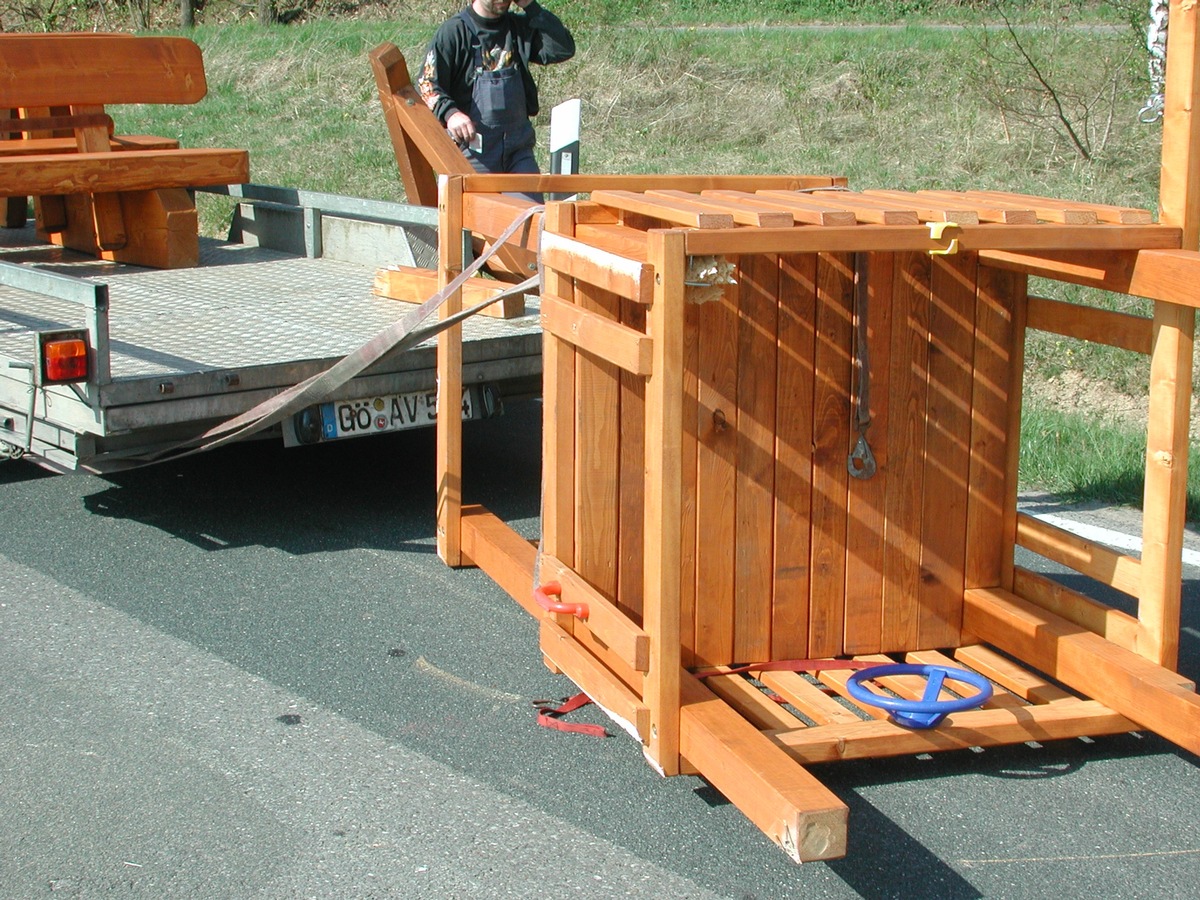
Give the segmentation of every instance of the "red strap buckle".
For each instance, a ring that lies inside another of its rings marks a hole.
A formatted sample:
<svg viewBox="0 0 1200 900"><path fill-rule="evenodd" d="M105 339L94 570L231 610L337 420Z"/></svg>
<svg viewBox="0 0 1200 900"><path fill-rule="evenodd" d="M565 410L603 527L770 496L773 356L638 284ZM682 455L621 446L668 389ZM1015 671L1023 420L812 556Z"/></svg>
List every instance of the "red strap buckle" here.
<svg viewBox="0 0 1200 900"><path fill-rule="evenodd" d="M586 694L581 692L571 697L558 701L559 706L552 706L553 701L539 700L533 702L538 708L538 725L569 733L579 733L599 737L609 737L610 735L605 728L599 725L561 721L561 717L592 702Z"/></svg>

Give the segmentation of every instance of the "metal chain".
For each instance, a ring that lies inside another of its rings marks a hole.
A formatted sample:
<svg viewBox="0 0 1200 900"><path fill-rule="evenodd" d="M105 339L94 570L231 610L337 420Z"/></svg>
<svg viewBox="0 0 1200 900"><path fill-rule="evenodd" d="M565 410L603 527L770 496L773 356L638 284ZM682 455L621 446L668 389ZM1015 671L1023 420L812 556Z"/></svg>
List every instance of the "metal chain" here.
<svg viewBox="0 0 1200 900"><path fill-rule="evenodd" d="M1162 117L1164 108L1164 96L1166 65L1166 52L1169 12L1169 0L1150 0L1149 22L1146 45L1149 53L1148 66L1150 80L1151 94L1145 106L1139 111L1138 120L1145 124L1151 124Z"/></svg>

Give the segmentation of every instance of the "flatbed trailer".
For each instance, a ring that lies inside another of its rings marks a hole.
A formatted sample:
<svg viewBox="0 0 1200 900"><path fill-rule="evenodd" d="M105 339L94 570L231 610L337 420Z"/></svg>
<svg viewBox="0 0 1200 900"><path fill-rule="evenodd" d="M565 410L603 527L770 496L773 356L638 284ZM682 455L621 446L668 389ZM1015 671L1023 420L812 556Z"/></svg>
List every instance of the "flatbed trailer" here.
<svg viewBox="0 0 1200 900"><path fill-rule="evenodd" d="M161 271L104 261L40 242L31 227L0 230L0 454L27 458L54 471L105 471L137 465L333 365L413 308L373 293L377 269L390 264L436 267L437 211L427 208L256 185L241 185L219 190L236 199L228 240L202 239L199 267ZM407 351L390 354L338 389L335 395L256 436L272 436L292 446L433 424L436 379L435 340L431 339ZM464 418L485 418L500 412L503 397L527 396L540 390L541 340L537 298L530 296L523 316L505 319L475 316L464 322ZM69 330L85 331L92 354L87 382L63 385L37 385L38 335Z"/></svg>

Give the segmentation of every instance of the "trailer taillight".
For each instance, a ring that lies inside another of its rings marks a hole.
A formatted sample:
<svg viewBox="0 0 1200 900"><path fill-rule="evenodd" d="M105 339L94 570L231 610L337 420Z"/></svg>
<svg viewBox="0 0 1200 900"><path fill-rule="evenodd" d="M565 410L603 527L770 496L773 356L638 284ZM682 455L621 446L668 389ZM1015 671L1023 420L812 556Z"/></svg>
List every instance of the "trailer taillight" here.
<svg viewBox="0 0 1200 900"><path fill-rule="evenodd" d="M84 381L88 378L89 364L89 354L86 332L47 333L40 336L41 378L43 384L57 384Z"/></svg>

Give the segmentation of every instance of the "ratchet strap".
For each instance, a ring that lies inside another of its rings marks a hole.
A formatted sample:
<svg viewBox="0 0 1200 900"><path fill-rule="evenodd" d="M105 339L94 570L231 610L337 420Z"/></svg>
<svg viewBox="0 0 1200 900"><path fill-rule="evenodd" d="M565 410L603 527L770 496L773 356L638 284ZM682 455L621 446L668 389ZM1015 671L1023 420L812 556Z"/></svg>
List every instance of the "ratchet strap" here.
<svg viewBox="0 0 1200 900"><path fill-rule="evenodd" d="M168 446L147 455L116 460L105 466L105 471L164 461L213 449L240 439L283 421L306 407L325 400L339 388L390 352L407 350L436 335L506 297L527 292L537 287L540 277L534 276L458 313L439 320L436 324L422 328L421 324L438 309L514 234L536 214L545 210L543 205L534 205L524 210L484 252L443 288L407 314L375 335L366 343L340 360L328 369L278 393L241 414L216 426L197 436Z"/></svg>
<svg viewBox="0 0 1200 900"><path fill-rule="evenodd" d="M557 706L553 705L554 701L542 700L533 701L538 710L537 722L540 726L570 733L579 733L597 737L607 737L611 736L603 726L583 723L574 723L563 721L562 716L593 703L586 693L581 692L573 696L560 700Z"/></svg>

